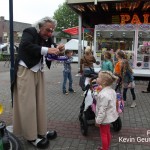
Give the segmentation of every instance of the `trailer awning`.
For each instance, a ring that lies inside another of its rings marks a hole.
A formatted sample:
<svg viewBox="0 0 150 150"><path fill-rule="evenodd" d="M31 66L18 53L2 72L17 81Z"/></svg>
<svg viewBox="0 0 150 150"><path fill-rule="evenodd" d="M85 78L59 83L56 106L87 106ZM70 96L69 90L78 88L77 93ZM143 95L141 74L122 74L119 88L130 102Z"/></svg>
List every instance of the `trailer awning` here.
<svg viewBox="0 0 150 150"><path fill-rule="evenodd" d="M125 0L67 0L67 2L68 6L78 14L82 16L82 24L87 27L92 27L93 29L95 25L102 24L120 24L122 19L123 19L127 22L125 23L131 23L131 21L139 20L140 23L149 23L150 25L150 1L148 0L139 0L137 1L133 0L129 1ZM122 15L126 15L127 16L122 16ZM138 16L133 16L136 15Z"/></svg>
<svg viewBox="0 0 150 150"><path fill-rule="evenodd" d="M71 35L78 35L79 31L79 27L77 25L76 27L68 28L69 29L65 29L62 31ZM83 32L86 33L91 33L92 32L93 34L94 30L93 28L83 28L82 26L82 34Z"/></svg>

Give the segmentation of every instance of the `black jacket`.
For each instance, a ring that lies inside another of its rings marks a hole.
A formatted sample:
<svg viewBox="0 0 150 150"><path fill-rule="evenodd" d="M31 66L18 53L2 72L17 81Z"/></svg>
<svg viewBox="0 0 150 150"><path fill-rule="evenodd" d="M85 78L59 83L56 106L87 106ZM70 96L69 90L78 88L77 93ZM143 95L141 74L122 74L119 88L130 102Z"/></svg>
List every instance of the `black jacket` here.
<svg viewBox="0 0 150 150"><path fill-rule="evenodd" d="M29 27L31 28L26 28L23 32L23 33L19 47L18 54L18 55L15 61L14 73L14 77L13 81L11 85L11 89L13 92L13 87L16 81L18 66L20 60L22 60L26 65L29 69L31 68L40 62L41 58L43 58L43 56L41 54L41 47L43 46L47 47L51 47L52 43L56 48L56 44L53 42L52 38L50 38L46 41L40 37L40 36L37 31L34 27ZM51 65L51 61L47 61L46 59L46 63L48 67L49 69Z"/></svg>
<svg viewBox="0 0 150 150"><path fill-rule="evenodd" d="M31 27L26 29L23 32L23 33L19 47L18 56L18 61L23 60L23 61L29 69L33 67L34 66L39 63L40 59L44 56L41 55L41 47L43 46L47 47L51 47L52 43L55 47L57 45L53 42L52 38L50 38L46 41L40 37L37 31L34 27ZM48 63L47 61L47 64L48 65L51 65L49 64ZM49 68L51 67L49 66L48 66Z"/></svg>

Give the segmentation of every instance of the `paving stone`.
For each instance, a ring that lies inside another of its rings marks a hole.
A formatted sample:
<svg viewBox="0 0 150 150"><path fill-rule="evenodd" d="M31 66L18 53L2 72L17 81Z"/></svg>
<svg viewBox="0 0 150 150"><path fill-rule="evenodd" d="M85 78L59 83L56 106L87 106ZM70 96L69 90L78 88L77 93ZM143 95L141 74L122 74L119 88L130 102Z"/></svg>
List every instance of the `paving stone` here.
<svg viewBox="0 0 150 150"><path fill-rule="evenodd" d="M63 65L59 64L60 65L54 66L49 70L45 67L45 75L46 91L45 91L47 103L48 130L55 130L58 132L58 136L56 140L50 141L50 147L46 150L96 150L99 145L101 145L101 141L99 135L99 129L94 126L95 125L90 125L88 129L88 136L83 136L80 131L80 125L78 117L80 110L80 106L83 102L83 98L81 95L83 92L79 86L79 77L74 76L78 73L78 64L72 64L73 86L76 91L76 93L65 95L62 92L62 71ZM111 150L150 150L150 143L139 143L135 142L135 143L128 142L124 143L119 141L119 137L128 137L126 138L133 137L133 138L140 137L146 137L147 130L150 130L150 98L149 100L150 94L148 93L141 93L142 90L147 88L147 81L136 81L136 87L135 87L137 107L133 108L129 108L132 102L132 99L130 91L128 91L127 96L127 105L124 110L124 113L120 114L122 122L122 130L119 132L114 132L111 125L112 137L113 135L111 146ZM10 82L10 78L9 67L4 67L2 62L0 62L0 84L3 86L0 86L0 94L1 96L0 101L4 106L4 113L0 116L2 121L3 120L8 124L6 125L12 124L12 112L11 103ZM29 144L21 137L18 139L20 139L23 145L25 150L37 150L33 146Z"/></svg>

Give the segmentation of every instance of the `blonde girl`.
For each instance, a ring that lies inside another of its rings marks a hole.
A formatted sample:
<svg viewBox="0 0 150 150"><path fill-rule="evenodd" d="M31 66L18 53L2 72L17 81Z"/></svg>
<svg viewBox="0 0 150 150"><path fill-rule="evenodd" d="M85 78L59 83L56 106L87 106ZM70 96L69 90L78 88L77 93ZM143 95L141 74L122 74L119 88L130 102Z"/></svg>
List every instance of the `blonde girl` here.
<svg viewBox="0 0 150 150"><path fill-rule="evenodd" d="M118 78L110 72L108 71L101 71L98 76L97 81L98 84L102 86L102 90L99 93L97 98L96 109L96 119L95 117L96 122L96 126L98 126L100 130L100 134L102 143L102 147L99 147L98 150L108 150L110 147L111 137L110 128L110 124L116 120L117 120L118 116L118 114L116 110L116 94L115 90L113 90L111 86L113 83L113 82Z"/></svg>

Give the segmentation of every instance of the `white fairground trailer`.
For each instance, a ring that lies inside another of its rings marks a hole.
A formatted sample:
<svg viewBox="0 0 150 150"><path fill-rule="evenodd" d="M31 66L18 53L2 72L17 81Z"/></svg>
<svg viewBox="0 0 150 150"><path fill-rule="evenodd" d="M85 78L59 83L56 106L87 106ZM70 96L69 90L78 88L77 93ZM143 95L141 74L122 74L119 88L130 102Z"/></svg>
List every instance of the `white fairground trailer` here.
<svg viewBox="0 0 150 150"><path fill-rule="evenodd" d="M133 68L135 75L136 76L149 77L150 79L150 24L140 24L142 25L134 24L124 24L126 25L115 24L109 25L102 24L98 25L95 25L94 44L94 53L97 59L101 62L104 58L104 53L105 51L109 51L111 52L114 59L115 61L115 56L114 54L117 49L123 50L126 53L129 60Z"/></svg>

